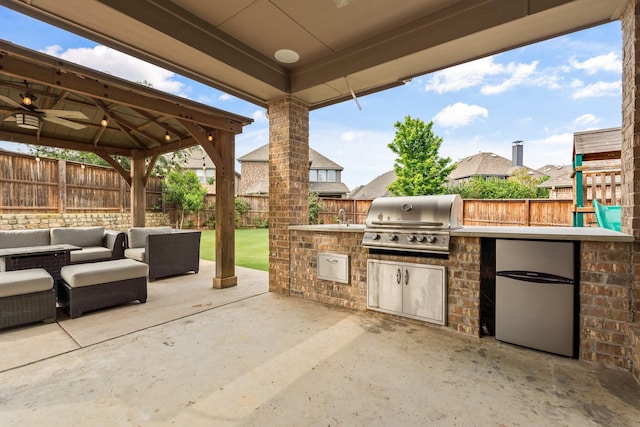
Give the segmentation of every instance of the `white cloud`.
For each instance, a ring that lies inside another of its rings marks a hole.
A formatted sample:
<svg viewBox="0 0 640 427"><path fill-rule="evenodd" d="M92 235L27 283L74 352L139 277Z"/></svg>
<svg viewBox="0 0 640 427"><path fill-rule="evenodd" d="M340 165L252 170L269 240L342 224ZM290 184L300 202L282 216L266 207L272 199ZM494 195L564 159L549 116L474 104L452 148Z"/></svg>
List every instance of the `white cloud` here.
<svg viewBox="0 0 640 427"><path fill-rule="evenodd" d="M440 94L447 92L457 92L457 91L482 84L486 76L500 74L504 72L504 67L500 64L496 64L493 57L487 57L449 68L435 73L427 82L425 89L428 91L434 91Z"/></svg>
<svg viewBox="0 0 640 427"><path fill-rule="evenodd" d="M537 139L524 141L524 164L529 167L536 169L548 164L559 165L571 164L572 160L573 140L573 133L568 132L566 133L550 135L542 139Z"/></svg>
<svg viewBox="0 0 640 427"><path fill-rule="evenodd" d="M433 119L436 124L443 127L448 127L455 128L466 125L478 119L484 118L488 118L488 111L486 108L475 105L471 105L459 102L452 105L447 106L436 114Z"/></svg>
<svg viewBox="0 0 640 427"><path fill-rule="evenodd" d="M600 122L600 118L599 118L593 114L583 114L575 119L573 122L575 126L582 127L594 126L598 124Z"/></svg>
<svg viewBox="0 0 640 427"><path fill-rule="evenodd" d="M596 56L580 62L572 58L569 63L576 69L584 70L589 76L600 71L615 72L622 72L622 62L617 53L612 52L608 54Z"/></svg>
<svg viewBox="0 0 640 427"><path fill-rule="evenodd" d="M494 85L487 84L482 87L481 92L486 95L502 93L513 87L517 86L526 82L536 70L538 61L534 61L530 64L525 64L521 63L519 64L509 63L504 72L511 75L501 83Z"/></svg>
<svg viewBox="0 0 640 427"><path fill-rule="evenodd" d="M594 83L586 85L580 88L573 93L572 98L575 99L579 99L591 97L616 96L621 93L621 81L611 82L598 81Z"/></svg>
<svg viewBox="0 0 640 427"><path fill-rule="evenodd" d="M257 110L253 112L252 117L253 118L255 122L268 122L268 119L267 119L265 110Z"/></svg>
<svg viewBox="0 0 640 427"><path fill-rule="evenodd" d="M153 88L176 95L184 96L184 84L176 79L176 74L115 50L101 45L90 48L72 48L64 50L57 44L43 49L44 53L72 62L134 82L149 82Z"/></svg>
<svg viewBox="0 0 640 427"><path fill-rule="evenodd" d="M222 93L218 98L218 100L223 101L229 101L235 98L231 95L224 93Z"/></svg>

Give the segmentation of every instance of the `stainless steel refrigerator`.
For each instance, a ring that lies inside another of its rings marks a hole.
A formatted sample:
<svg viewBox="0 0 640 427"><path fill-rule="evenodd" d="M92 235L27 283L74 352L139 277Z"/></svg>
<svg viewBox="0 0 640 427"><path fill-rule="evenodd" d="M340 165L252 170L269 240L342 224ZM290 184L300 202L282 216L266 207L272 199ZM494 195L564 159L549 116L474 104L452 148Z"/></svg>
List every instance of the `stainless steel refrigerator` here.
<svg viewBox="0 0 640 427"><path fill-rule="evenodd" d="M572 357L576 357L575 332L577 291L574 276L574 242L515 240L500 240L496 241L496 314L495 336L498 340L548 352Z"/></svg>

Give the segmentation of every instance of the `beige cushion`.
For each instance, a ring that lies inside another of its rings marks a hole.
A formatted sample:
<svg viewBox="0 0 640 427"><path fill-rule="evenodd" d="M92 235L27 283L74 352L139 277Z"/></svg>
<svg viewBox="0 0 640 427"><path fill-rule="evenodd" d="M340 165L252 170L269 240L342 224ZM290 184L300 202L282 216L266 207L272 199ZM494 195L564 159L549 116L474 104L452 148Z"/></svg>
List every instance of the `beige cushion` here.
<svg viewBox="0 0 640 427"><path fill-rule="evenodd" d="M32 230L4 230L0 231L0 249L36 246L42 246L51 244L50 243L49 229L34 229Z"/></svg>
<svg viewBox="0 0 640 427"><path fill-rule="evenodd" d="M120 259L93 263L70 265L62 267L61 271L61 275L64 281L71 287L80 287L112 282L148 276L148 265L131 259Z"/></svg>
<svg viewBox="0 0 640 427"><path fill-rule="evenodd" d="M90 261L110 260L112 255L111 250L102 246L95 246L93 247L86 247L81 250L70 251L70 262L74 263Z"/></svg>
<svg viewBox="0 0 640 427"><path fill-rule="evenodd" d="M144 247L146 243L146 236L150 234L166 234L172 232L172 228L168 226L161 227L133 227L128 230L128 248L137 248Z"/></svg>
<svg viewBox="0 0 640 427"><path fill-rule="evenodd" d="M81 228L75 227L73 228L54 228L50 230L52 245L61 244L68 244L83 247L103 246L104 229L99 227L89 227Z"/></svg>
<svg viewBox="0 0 640 427"><path fill-rule="evenodd" d="M21 270L5 272L0 273L0 297L20 295L45 291L49 290L53 288L53 279L46 270L38 267L33 269Z"/></svg>
<svg viewBox="0 0 640 427"><path fill-rule="evenodd" d="M141 262L145 262L145 248L143 247L141 248L135 248L125 249L124 254L126 258L128 258L136 260Z"/></svg>

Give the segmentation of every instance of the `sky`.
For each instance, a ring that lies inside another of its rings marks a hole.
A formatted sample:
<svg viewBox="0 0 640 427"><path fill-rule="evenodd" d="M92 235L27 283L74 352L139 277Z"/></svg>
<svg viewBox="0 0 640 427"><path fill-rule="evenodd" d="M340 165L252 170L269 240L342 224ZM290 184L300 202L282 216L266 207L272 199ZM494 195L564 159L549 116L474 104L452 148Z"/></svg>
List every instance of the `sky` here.
<svg viewBox="0 0 640 427"><path fill-rule="evenodd" d="M400 87L358 98L362 110L351 100L310 112L309 146L343 167L342 180L351 190L393 169L395 156L388 147L395 134L395 123L404 121L406 116L433 123L433 132L443 139L439 154L454 161L482 152L491 152L510 159L513 141L523 141L525 166L536 169L546 165L571 164L573 132L621 126L621 48L622 40L621 27L618 21L545 41L419 77ZM156 89L254 119L236 138L236 158L268 143L268 122L265 109L106 47L22 15L0 6L0 39L136 82L147 80ZM26 150L10 143L0 142L1 148Z"/></svg>

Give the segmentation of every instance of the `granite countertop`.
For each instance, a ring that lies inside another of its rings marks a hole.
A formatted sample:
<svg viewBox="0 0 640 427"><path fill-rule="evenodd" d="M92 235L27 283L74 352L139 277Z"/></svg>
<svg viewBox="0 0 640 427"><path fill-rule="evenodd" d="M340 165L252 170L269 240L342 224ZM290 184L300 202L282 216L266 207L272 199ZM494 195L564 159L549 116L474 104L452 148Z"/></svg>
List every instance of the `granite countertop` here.
<svg viewBox="0 0 640 427"><path fill-rule="evenodd" d="M497 227L485 226L465 226L451 232L451 236L470 237L518 238L523 239L564 240L589 241L601 241L630 242L634 241L634 236L603 228L595 227L528 227L524 226L520 227L512 226Z"/></svg>
<svg viewBox="0 0 640 427"><path fill-rule="evenodd" d="M482 237L528 239L557 240L594 241L633 242L634 236L606 229L595 227L524 227L506 226L502 227L482 226L465 226L450 232L453 237ZM289 226L290 230L325 232L364 232L364 224L351 224L347 225L337 224L323 224L321 225L303 225Z"/></svg>

